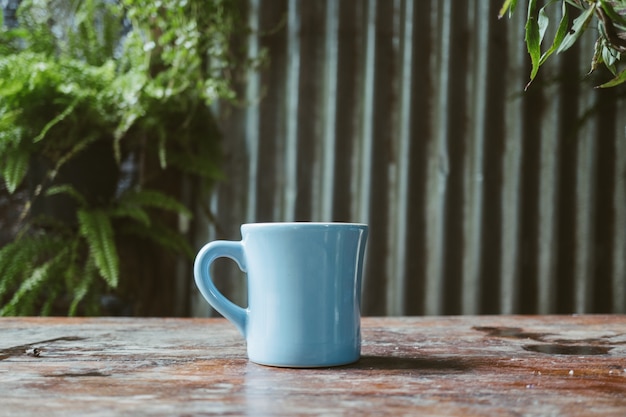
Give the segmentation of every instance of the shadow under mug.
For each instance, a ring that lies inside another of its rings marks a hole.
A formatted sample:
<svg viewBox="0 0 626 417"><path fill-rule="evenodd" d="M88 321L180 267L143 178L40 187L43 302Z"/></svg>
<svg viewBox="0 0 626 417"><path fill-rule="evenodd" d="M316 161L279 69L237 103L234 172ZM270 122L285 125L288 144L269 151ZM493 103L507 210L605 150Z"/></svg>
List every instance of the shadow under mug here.
<svg viewBox="0 0 626 417"><path fill-rule="evenodd" d="M253 362L265 365L287 367L319 367L343 365L357 361L360 356L361 343L360 316L362 275L368 229L365 224L292 222L294 223L254 223L241 225L242 241L213 241L204 246L197 255L194 267L195 282L204 298L221 314L235 324L246 340L248 357ZM228 300L216 287L211 276L211 263L221 257L231 258L247 276L248 306L243 308Z"/></svg>

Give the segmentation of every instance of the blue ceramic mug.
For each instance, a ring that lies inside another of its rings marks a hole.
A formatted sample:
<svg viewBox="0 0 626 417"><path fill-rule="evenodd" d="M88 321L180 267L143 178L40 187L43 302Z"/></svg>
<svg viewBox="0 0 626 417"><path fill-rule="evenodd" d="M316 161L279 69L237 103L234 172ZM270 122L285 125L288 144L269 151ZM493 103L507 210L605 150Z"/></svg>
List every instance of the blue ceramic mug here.
<svg viewBox="0 0 626 417"><path fill-rule="evenodd" d="M361 344L360 323L361 281L368 227L364 224L295 222L291 223L255 223L241 225L242 241L213 241L204 246L197 255L194 267L195 281L201 293L216 310L236 325L246 340L249 360L260 364L287 367L321 367L347 364L359 360ZM242 308L224 297L214 285L210 272L211 262L220 257L232 258L247 275L248 307Z"/></svg>

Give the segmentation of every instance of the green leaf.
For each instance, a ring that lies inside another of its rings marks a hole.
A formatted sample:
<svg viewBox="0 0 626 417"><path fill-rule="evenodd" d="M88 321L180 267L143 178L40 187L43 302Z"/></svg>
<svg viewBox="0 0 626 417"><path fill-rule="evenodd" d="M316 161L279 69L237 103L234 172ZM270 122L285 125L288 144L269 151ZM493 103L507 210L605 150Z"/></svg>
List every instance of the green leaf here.
<svg viewBox="0 0 626 417"><path fill-rule="evenodd" d="M542 65L547 59L550 56L559 48L568 32L568 28L569 18L568 11L565 1L562 4L562 16L558 26L552 46L542 55L540 60L539 65ZM546 6L541 10L545 13L543 10Z"/></svg>
<svg viewBox="0 0 626 417"><path fill-rule="evenodd" d="M587 74L588 76L598 68L600 64L604 63L605 49L604 44L603 46L602 38L598 38L594 45L594 53L591 64L590 69ZM616 75L616 70L614 65L608 66L607 64L607 68L611 71L613 75Z"/></svg>
<svg viewBox="0 0 626 417"><path fill-rule="evenodd" d="M109 286L116 288L119 281L119 259L114 240L113 229L109 218L102 210L87 210L83 209L78 211L79 229L80 233L86 240L88 244L90 255L93 259L98 270Z"/></svg>
<svg viewBox="0 0 626 417"><path fill-rule="evenodd" d="M601 49L601 53L602 61L605 65L612 73L614 75L616 75L616 70L615 63L619 60L619 56L614 49L610 48L605 45L603 45Z"/></svg>
<svg viewBox="0 0 626 417"><path fill-rule="evenodd" d="M531 71L530 80L526 87L527 88L536 76L539 68L541 56L541 52L540 48L541 40L540 27L536 17L535 16L537 12L537 0L530 0L528 7L527 20L525 28L525 39L529 55L530 55L532 67Z"/></svg>
<svg viewBox="0 0 626 417"><path fill-rule="evenodd" d="M539 43L542 43L545 36L546 31L549 25L549 17L546 12L546 8L552 3L550 1L548 4L540 9L538 13L537 23L539 30Z"/></svg>
<svg viewBox="0 0 626 417"><path fill-rule="evenodd" d="M563 41L557 50L557 54L563 52L571 47L578 39L581 35L586 29L591 21L598 5L598 3L592 3L583 13L574 20L571 30L567 34L563 40Z"/></svg>
<svg viewBox="0 0 626 417"><path fill-rule="evenodd" d="M626 80L626 70L623 70L615 77L611 80L598 86L597 88L607 88L616 86L621 84L625 82Z"/></svg>
<svg viewBox="0 0 626 417"><path fill-rule="evenodd" d="M29 153L24 149L18 148L6 154L6 156L4 165L2 169L2 174L8 191L12 194L22 182L28 169L29 159Z"/></svg>

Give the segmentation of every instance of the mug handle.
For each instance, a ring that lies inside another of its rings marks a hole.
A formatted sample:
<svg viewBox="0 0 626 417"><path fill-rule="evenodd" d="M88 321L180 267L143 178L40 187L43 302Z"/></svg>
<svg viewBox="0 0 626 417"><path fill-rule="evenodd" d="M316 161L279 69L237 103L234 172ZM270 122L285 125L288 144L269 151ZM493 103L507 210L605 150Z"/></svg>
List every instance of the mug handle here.
<svg viewBox="0 0 626 417"><path fill-rule="evenodd" d="M229 258L235 261L239 267L241 271L246 272L244 249L242 242L226 241L214 241L207 244L199 251L194 263L194 275L196 284L204 298L221 314L235 324L241 333L245 338L248 311L229 300L218 290L213 281L210 274L210 266L216 259L224 257Z"/></svg>

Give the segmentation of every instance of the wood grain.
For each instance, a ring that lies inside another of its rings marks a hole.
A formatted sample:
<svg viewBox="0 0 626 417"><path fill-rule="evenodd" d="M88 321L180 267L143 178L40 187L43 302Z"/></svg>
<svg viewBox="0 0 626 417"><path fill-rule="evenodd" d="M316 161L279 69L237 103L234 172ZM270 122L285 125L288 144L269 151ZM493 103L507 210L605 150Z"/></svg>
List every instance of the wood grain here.
<svg viewBox="0 0 626 417"><path fill-rule="evenodd" d="M41 416L172 415L384 415L535 416L556 415L579 416L626 416L626 316L608 316L496 316L364 318L362 360L350 366L316 369L284 369L257 365L247 361L244 340L230 323L222 319L94 318L0 318L0 415Z"/></svg>

